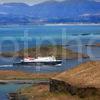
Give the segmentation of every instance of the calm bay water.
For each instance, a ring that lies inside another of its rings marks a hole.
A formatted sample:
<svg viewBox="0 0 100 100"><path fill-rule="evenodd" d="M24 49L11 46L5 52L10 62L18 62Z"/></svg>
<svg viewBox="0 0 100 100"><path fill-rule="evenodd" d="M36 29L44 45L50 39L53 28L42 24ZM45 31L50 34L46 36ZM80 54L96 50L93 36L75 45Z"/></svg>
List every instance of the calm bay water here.
<svg viewBox="0 0 100 100"><path fill-rule="evenodd" d="M79 40L83 37L85 38L86 37L90 39L90 36L94 38L95 37L93 36L98 37L100 33L100 25L71 25L67 26L69 25L63 26L42 26L44 25L38 26L31 25L21 26L16 26L12 25L14 26L4 26L0 27L0 51L12 51L17 50L17 51L24 48L31 47L36 45L47 44L49 43L54 44L66 44L71 40L76 40L76 43L78 39Z"/></svg>
<svg viewBox="0 0 100 100"><path fill-rule="evenodd" d="M24 88L30 86L29 84L6 84L4 85L0 85L0 100L8 100L8 93L14 93L21 88L24 87Z"/></svg>
<svg viewBox="0 0 100 100"><path fill-rule="evenodd" d="M93 48L88 49L85 45L86 44L100 43L100 37L99 39L100 33L100 25L79 25L53 26L39 26L27 25L25 26L4 26L0 27L0 52L15 51L17 51L24 48L31 47L38 45L45 44L45 45L49 43L52 44L63 44L65 47L70 49L74 51L82 53L87 54L92 58L90 59L84 59L76 60L78 59L70 60L63 60L63 62L62 66L19 66L12 66L13 62L21 61L20 60L19 58L4 58L0 57L0 70L19 70L27 72L36 73L41 73L56 72L60 72L69 69L78 65L81 63L91 60L100 60L100 49L99 47ZM9 92L15 92L17 88L18 89L24 85L8 84L6 85L0 85L0 100L7 100L7 98L6 94ZM69 46L66 46L67 45Z"/></svg>

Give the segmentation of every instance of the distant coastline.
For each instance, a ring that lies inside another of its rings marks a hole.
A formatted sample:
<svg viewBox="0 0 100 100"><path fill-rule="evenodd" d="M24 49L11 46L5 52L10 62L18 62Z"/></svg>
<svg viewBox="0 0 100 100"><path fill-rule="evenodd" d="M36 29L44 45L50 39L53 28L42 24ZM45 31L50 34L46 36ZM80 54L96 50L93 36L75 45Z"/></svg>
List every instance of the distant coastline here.
<svg viewBox="0 0 100 100"><path fill-rule="evenodd" d="M63 26L67 25L65 26L69 25L67 26L72 25L70 26L77 25L100 25L100 23L95 24L97 23L64 23L66 24L62 23L59 23L55 24L57 23L53 23L51 24L43 24L46 26L56 26L54 25L59 26Z"/></svg>
<svg viewBox="0 0 100 100"><path fill-rule="evenodd" d="M33 24L35 23L31 24L33 23L22 24L24 23L20 24L11 24L7 23L9 24L0 24L1 27L10 26L24 26L25 24L25 26L29 25L38 26L71 26L76 25L80 26L84 25L88 26L86 25L90 25L93 26L91 25L96 26L100 25L100 23L48 23L40 24L42 23L38 24Z"/></svg>

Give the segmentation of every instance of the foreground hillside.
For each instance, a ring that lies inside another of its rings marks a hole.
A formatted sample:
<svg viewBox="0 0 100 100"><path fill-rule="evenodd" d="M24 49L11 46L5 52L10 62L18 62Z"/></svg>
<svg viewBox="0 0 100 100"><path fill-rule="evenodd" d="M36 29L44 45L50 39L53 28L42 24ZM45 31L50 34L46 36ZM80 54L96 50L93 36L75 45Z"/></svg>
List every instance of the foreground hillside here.
<svg viewBox="0 0 100 100"><path fill-rule="evenodd" d="M21 90L20 93L19 97L27 98L24 100L99 100L100 98L100 61L92 61L90 62L89 62L82 64L77 67L70 70L62 73L50 79L50 81L49 85L40 85L34 86L27 88Z"/></svg>
<svg viewBox="0 0 100 100"><path fill-rule="evenodd" d="M94 61L90 61L92 62L86 62L88 63L81 64L77 67L70 70L66 72L64 72L61 74L53 78L53 79L60 80L67 82L72 85L74 85L78 87L93 87L100 88L100 61L95 61L97 62Z"/></svg>

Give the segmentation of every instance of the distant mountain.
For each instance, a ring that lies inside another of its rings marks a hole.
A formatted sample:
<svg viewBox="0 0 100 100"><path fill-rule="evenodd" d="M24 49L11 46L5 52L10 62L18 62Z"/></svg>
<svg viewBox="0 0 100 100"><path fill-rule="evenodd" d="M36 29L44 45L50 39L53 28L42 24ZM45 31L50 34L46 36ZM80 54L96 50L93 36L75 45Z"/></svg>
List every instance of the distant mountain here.
<svg viewBox="0 0 100 100"><path fill-rule="evenodd" d="M15 23L15 24L22 23L26 24L29 23L36 23L34 24L43 23L71 23L76 22L93 23L100 23L100 3L98 2L87 0L66 0L62 2L53 1L49 1L35 5L31 6L28 5L23 3L10 3L0 4L0 24Z"/></svg>

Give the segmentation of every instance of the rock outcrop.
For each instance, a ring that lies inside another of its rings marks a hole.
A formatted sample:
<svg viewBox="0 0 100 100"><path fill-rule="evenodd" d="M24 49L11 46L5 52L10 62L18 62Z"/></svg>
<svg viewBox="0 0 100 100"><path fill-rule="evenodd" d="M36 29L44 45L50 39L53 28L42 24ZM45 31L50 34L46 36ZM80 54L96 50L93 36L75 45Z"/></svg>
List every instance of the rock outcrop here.
<svg viewBox="0 0 100 100"><path fill-rule="evenodd" d="M60 73L62 74L55 76L57 77L53 77L50 81L50 92L59 92L70 93L72 95L77 95L81 97L85 97L95 95L99 95L100 97L100 61L95 61L97 62L92 61L90 62L89 62L82 64L77 67L70 70L66 72Z"/></svg>

